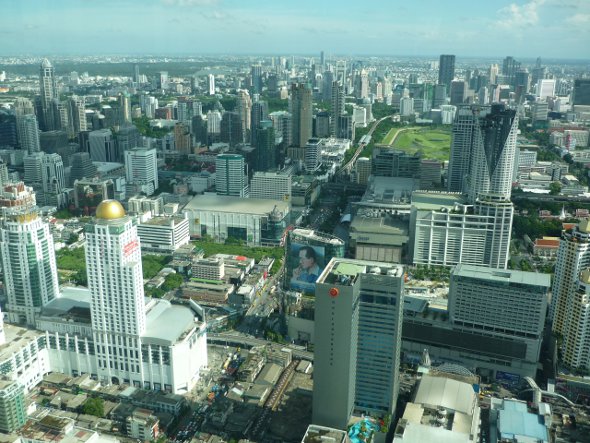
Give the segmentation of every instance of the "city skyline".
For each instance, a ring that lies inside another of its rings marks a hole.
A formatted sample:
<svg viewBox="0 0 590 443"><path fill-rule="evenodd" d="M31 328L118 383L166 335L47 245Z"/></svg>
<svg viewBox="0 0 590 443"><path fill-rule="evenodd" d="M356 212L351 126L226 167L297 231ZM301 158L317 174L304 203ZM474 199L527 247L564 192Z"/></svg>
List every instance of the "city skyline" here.
<svg viewBox="0 0 590 443"><path fill-rule="evenodd" d="M590 27L590 4L579 0L535 0L515 2L507 1L474 5L466 0L455 0L452 5L426 0L412 4L393 4L379 0L370 8L327 1L319 3L306 0L276 4L259 1L249 3L247 8L233 0L160 0L146 4L138 0L104 1L99 4L75 2L71 0L47 1L35 2L5 1L3 17L0 21L0 32L5 38L4 55L29 53L38 54L149 53L153 54L272 53L314 53L323 48L327 56L334 53L367 54L426 55L444 53L466 56L511 54L517 57L550 57L584 59L590 55L585 45Z"/></svg>

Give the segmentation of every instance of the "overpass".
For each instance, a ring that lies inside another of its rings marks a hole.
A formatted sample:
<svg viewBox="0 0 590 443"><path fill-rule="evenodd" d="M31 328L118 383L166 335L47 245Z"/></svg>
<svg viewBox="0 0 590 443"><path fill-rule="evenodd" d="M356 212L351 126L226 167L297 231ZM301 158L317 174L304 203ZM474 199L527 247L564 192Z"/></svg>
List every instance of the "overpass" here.
<svg viewBox="0 0 590 443"><path fill-rule="evenodd" d="M575 404L564 396L560 394L553 392L546 391L541 389L534 380L530 377L525 377L524 379L531 388L521 391L524 392L533 390L533 400L534 404L538 407L538 403L539 403L543 395L560 399L567 403L570 406L575 406Z"/></svg>
<svg viewBox="0 0 590 443"><path fill-rule="evenodd" d="M281 344L268 341L244 335L239 335L229 332L224 332L220 333L207 333L207 342L210 344L248 348L270 345L281 349L286 348L290 350L293 358L301 359L313 362L314 358L313 353L302 349L298 346L290 344L281 345Z"/></svg>

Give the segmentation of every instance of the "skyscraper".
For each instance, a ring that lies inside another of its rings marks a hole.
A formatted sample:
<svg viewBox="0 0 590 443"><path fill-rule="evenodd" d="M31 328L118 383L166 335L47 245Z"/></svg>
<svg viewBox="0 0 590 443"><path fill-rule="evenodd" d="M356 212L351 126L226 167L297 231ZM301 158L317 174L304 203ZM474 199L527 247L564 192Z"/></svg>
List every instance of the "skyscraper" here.
<svg viewBox="0 0 590 443"><path fill-rule="evenodd" d="M510 86L514 87L516 78L516 72L520 69L521 63L516 60L511 56L507 56L503 61L502 68L502 75L504 76L505 80Z"/></svg>
<svg viewBox="0 0 590 443"><path fill-rule="evenodd" d="M256 133L256 139L253 170L257 171L268 171L276 167L275 135L272 121L268 120L262 120L259 124Z"/></svg>
<svg viewBox="0 0 590 443"><path fill-rule="evenodd" d="M211 95L215 95L215 78L213 74L209 74L207 78L207 86L208 94Z"/></svg>
<svg viewBox="0 0 590 443"><path fill-rule="evenodd" d="M451 150L448 177L448 189L452 192L462 192L469 195L470 202L474 202L478 195L482 193L491 193L506 199L510 199L511 191L511 171L513 167L518 126L518 118L515 110L505 109L503 105L496 104L489 107L460 107L457 112L452 134Z"/></svg>
<svg viewBox="0 0 590 443"><path fill-rule="evenodd" d="M57 113L57 102L59 98L57 87L57 82L55 76L54 68L48 59L44 58L40 66L40 112L41 116L40 123L41 130L47 131L60 129L60 121L59 116Z"/></svg>
<svg viewBox="0 0 590 443"><path fill-rule="evenodd" d="M149 149L143 148L134 148L129 150L125 151L125 166L127 185L132 188L133 193L144 193L149 196L153 194L159 187L156 148Z"/></svg>
<svg viewBox="0 0 590 443"><path fill-rule="evenodd" d="M119 162L119 153L114 139L110 129L101 129L90 132L89 137L89 153L93 161L102 162Z"/></svg>
<svg viewBox="0 0 590 443"><path fill-rule="evenodd" d="M252 91L252 92L258 94L262 93L263 84L262 77L262 65L252 65L251 68Z"/></svg>
<svg viewBox="0 0 590 443"><path fill-rule="evenodd" d="M345 99L343 87L341 83L337 81L333 81L331 89L332 93L331 98L331 104L330 127L330 135L335 136L339 133L337 126L338 122L338 118L345 113Z"/></svg>
<svg viewBox="0 0 590 443"><path fill-rule="evenodd" d="M438 84L442 84L446 86L447 94L450 90L451 83L454 78L455 74L455 55L446 55L444 54L440 56L439 65Z"/></svg>
<svg viewBox="0 0 590 443"><path fill-rule="evenodd" d="M572 97L573 105L575 106L577 105L590 106L590 79L575 79L574 83L574 87L572 93Z"/></svg>
<svg viewBox="0 0 590 443"><path fill-rule="evenodd" d="M238 97L236 107L236 111L238 114L241 121L242 134L240 143L245 143L249 136L251 128L252 106L252 100L247 90L238 90Z"/></svg>
<svg viewBox="0 0 590 443"><path fill-rule="evenodd" d="M238 154L219 154L216 159L216 191L218 195L224 195L242 197L248 197L248 178L245 172L246 163L243 156Z"/></svg>
<svg viewBox="0 0 590 443"><path fill-rule="evenodd" d="M40 150L39 130L37 118L34 114L28 114L24 115L16 115L16 125L19 144L21 149L29 154L39 152Z"/></svg>
<svg viewBox="0 0 590 443"><path fill-rule="evenodd" d="M403 270L401 266L387 263L337 258L333 258L321 273L316 283L315 298L316 305L315 318L315 356L313 406L313 423L345 430L353 411L385 417L391 417L395 410L399 385L399 366L403 309Z"/></svg>
<svg viewBox="0 0 590 443"><path fill-rule="evenodd" d="M258 100L252 103L251 114L251 136L250 141L251 145L255 146L257 142L256 140L257 132L260 128L260 123L265 120L269 120L268 111L268 105L266 101Z"/></svg>
<svg viewBox="0 0 590 443"><path fill-rule="evenodd" d="M291 85L290 110L292 117L292 132L291 145L300 148L304 148L308 141L312 136L312 99L311 90L307 84L299 83L294 83Z"/></svg>
<svg viewBox="0 0 590 443"><path fill-rule="evenodd" d="M22 183L6 184L0 194L0 209L3 215L0 225L0 253L5 291L8 301L6 306L8 319L13 322L34 326L36 317L44 306L59 295L58 279L53 239L48 226L41 218L35 205L35 196L32 189Z"/></svg>

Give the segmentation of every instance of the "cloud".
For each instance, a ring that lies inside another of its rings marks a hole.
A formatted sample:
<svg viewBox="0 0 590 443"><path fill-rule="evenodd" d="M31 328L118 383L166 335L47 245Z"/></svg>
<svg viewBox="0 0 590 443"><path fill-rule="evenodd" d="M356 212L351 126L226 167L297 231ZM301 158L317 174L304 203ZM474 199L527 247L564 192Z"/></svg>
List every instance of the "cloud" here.
<svg viewBox="0 0 590 443"><path fill-rule="evenodd" d="M576 25L585 25L590 24L590 14L580 13L578 13L566 19L566 22Z"/></svg>
<svg viewBox="0 0 590 443"><path fill-rule="evenodd" d="M215 20L224 21L229 19L233 19L234 18L230 15L221 11L213 11L209 12L202 12L201 15L205 18L209 20Z"/></svg>
<svg viewBox="0 0 590 443"><path fill-rule="evenodd" d="M191 7L204 6L209 6L217 4L220 0L162 0L163 4L171 6Z"/></svg>
<svg viewBox="0 0 590 443"><path fill-rule="evenodd" d="M514 3L502 8L497 12L500 17L495 23L496 26L507 29L519 29L528 26L535 26L539 21L538 9L546 0L532 0L522 5L523 6Z"/></svg>

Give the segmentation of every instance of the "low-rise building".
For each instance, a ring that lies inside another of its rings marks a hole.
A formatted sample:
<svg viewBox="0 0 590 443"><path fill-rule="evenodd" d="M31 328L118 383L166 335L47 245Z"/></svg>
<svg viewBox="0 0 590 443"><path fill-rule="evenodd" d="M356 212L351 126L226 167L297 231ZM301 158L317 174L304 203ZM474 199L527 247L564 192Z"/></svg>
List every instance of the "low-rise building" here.
<svg viewBox="0 0 590 443"><path fill-rule="evenodd" d="M138 224L137 229L139 237L141 242L142 250L146 251L159 252L170 254L180 247L189 243L190 238L189 231L189 222L186 218L178 217L155 217Z"/></svg>
<svg viewBox="0 0 590 443"><path fill-rule="evenodd" d="M137 408L126 420L127 433L129 437L142 441L142 442L155 440L159 434L159 421L157 417L153 415L152 411L145 409Z"/></svg>
<svg viewBox="0 0 590 443"><path fill-rule="evenodd" d="M312 424L310 424L303 438L301 443L349 443L350 441L346 432L346 431L336 429Z"/></svg>
<svg viewBox="0 0 590 443"><path fill-rule="evenodd" d="M22 427L27 422L27 417L24 394L25 390L24 386L18 381L13 380L9 377L3 376L0 379L0 431L4 433L10 433Z"/></svg>

